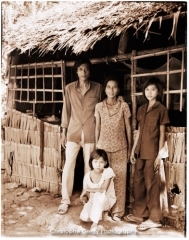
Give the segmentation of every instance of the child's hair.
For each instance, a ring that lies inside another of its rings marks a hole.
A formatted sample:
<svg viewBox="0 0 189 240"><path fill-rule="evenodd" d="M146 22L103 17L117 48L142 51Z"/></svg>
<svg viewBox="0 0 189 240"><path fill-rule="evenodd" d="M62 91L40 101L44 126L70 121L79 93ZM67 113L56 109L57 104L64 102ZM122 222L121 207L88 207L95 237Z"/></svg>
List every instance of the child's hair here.
<svg viewBox="0 0 189 240"><path fill-rule="evenodd" d="M158 95L156 99L158 101L162 102L163 94L163 85L161 81L157 78L153 77L152 77L146 81L143 86L143 96L147 99L145 95L145 89L150 85L155 85L158 90Z"/></svg>
<svg viewBox="0 0 189 240"><path fill-rule="evenodd" d="M109 163L107 154L105 150L101 149L96 149L91 153L89 161L89 166L91 169L91 170L93 169L92 162L94 159L97 159L101 157L105 160L103 161L107 161L106 162L105 168L108 168L109 167Z"/></svg>
<svg viewBox="0 0 189 240"><path fill-rule="evenodd" d="M77 73L77 69L81 66L80 65L84 64L88 64L89 68L90 71L91 69L91 65L92 65L89 59L87 58L83 58L85 57L81 58L75 61L74 68Z"/></svg>

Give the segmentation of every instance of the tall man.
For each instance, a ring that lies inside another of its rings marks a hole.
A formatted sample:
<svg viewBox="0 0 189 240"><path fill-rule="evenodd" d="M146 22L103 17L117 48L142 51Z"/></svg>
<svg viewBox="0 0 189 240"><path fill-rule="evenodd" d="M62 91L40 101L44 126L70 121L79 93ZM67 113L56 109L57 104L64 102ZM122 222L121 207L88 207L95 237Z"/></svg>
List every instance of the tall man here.
<svg viewBox="0 0 189 240"><path fill-rule="evenodd" d="M82 59L75 62L74 67L78 76L78 80L67 85L65 89L65 95L62 114L62 122L61 124L63 129L62 136L62 145L65 149L66 153L66 159L63 171L62 178L62 197L61 204L58 209L58 214L65 214L68 210L70 203L70 198L72 194L73 189L74 177L74 171L76 163L76 159L79 151L81 147L83 148L84 164L84 174L90 170L88 162L90 157L90 153L95 149L95 119L94 114L95 106L101 99L101 84L94 82L89 80L90 74L91 62L87 59Z"/></svg>

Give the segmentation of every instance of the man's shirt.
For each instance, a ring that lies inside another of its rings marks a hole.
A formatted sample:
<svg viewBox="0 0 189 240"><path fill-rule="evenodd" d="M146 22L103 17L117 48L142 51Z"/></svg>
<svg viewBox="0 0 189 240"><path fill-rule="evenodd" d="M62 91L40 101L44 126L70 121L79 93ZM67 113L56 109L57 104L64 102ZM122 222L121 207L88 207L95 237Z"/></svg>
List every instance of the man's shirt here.
<svg viewBox="0 0 189 240"><path fill-rule="evenodd" d="M101 84L91 81L89 83L89 87L83 96L79 89L79 82L75 81L67 85L65 89L65 96L63 105L62 118L62 124L61 124L63 128L67 128L67 141L75 142L79 142L81 139L81 132L84 131L84 143L95 143L95 118L94 116L95 106L101 99Z"/></svg>

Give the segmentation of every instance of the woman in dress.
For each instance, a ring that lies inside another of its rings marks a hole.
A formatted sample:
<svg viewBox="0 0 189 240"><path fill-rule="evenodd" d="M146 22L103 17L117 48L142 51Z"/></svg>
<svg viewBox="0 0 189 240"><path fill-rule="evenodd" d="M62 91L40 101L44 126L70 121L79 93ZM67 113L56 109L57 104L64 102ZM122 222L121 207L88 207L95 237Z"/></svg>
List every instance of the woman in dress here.
<svg viewBox="0 0 189 240"><path fill-rule="evenodd" d="M112 219L116 221L120 221L125 212L126 194L126 185L127 167L127 163L130 157L131 147L131 132L130 117L131 115L129 107L127 103L123 101L123 98L118 96L120 90L119 86L119 82L116 77L111 75L112 76L108 76L105 82L105 92L107 97L101 102L97 104L95 108L96 126L95 134L96 142L96 148L103 149L107 152L110 166L113 170L116 176L114 180L115 186L115 191L117 200L111 211Z"/></svg>

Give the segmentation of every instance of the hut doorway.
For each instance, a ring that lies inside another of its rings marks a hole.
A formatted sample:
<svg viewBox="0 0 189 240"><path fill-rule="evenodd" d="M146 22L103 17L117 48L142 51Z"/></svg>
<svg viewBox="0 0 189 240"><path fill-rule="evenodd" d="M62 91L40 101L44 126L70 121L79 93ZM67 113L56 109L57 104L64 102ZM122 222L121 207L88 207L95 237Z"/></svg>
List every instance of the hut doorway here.
<svg viewBox="0 0 189 240"><path fill-rule="evenodd" d="M81 192L83 188L83 184L84 170L84 168L83 153L82 149L80 149L76 162L75 170L74 175L74 181L73 192Z"/></svg>

